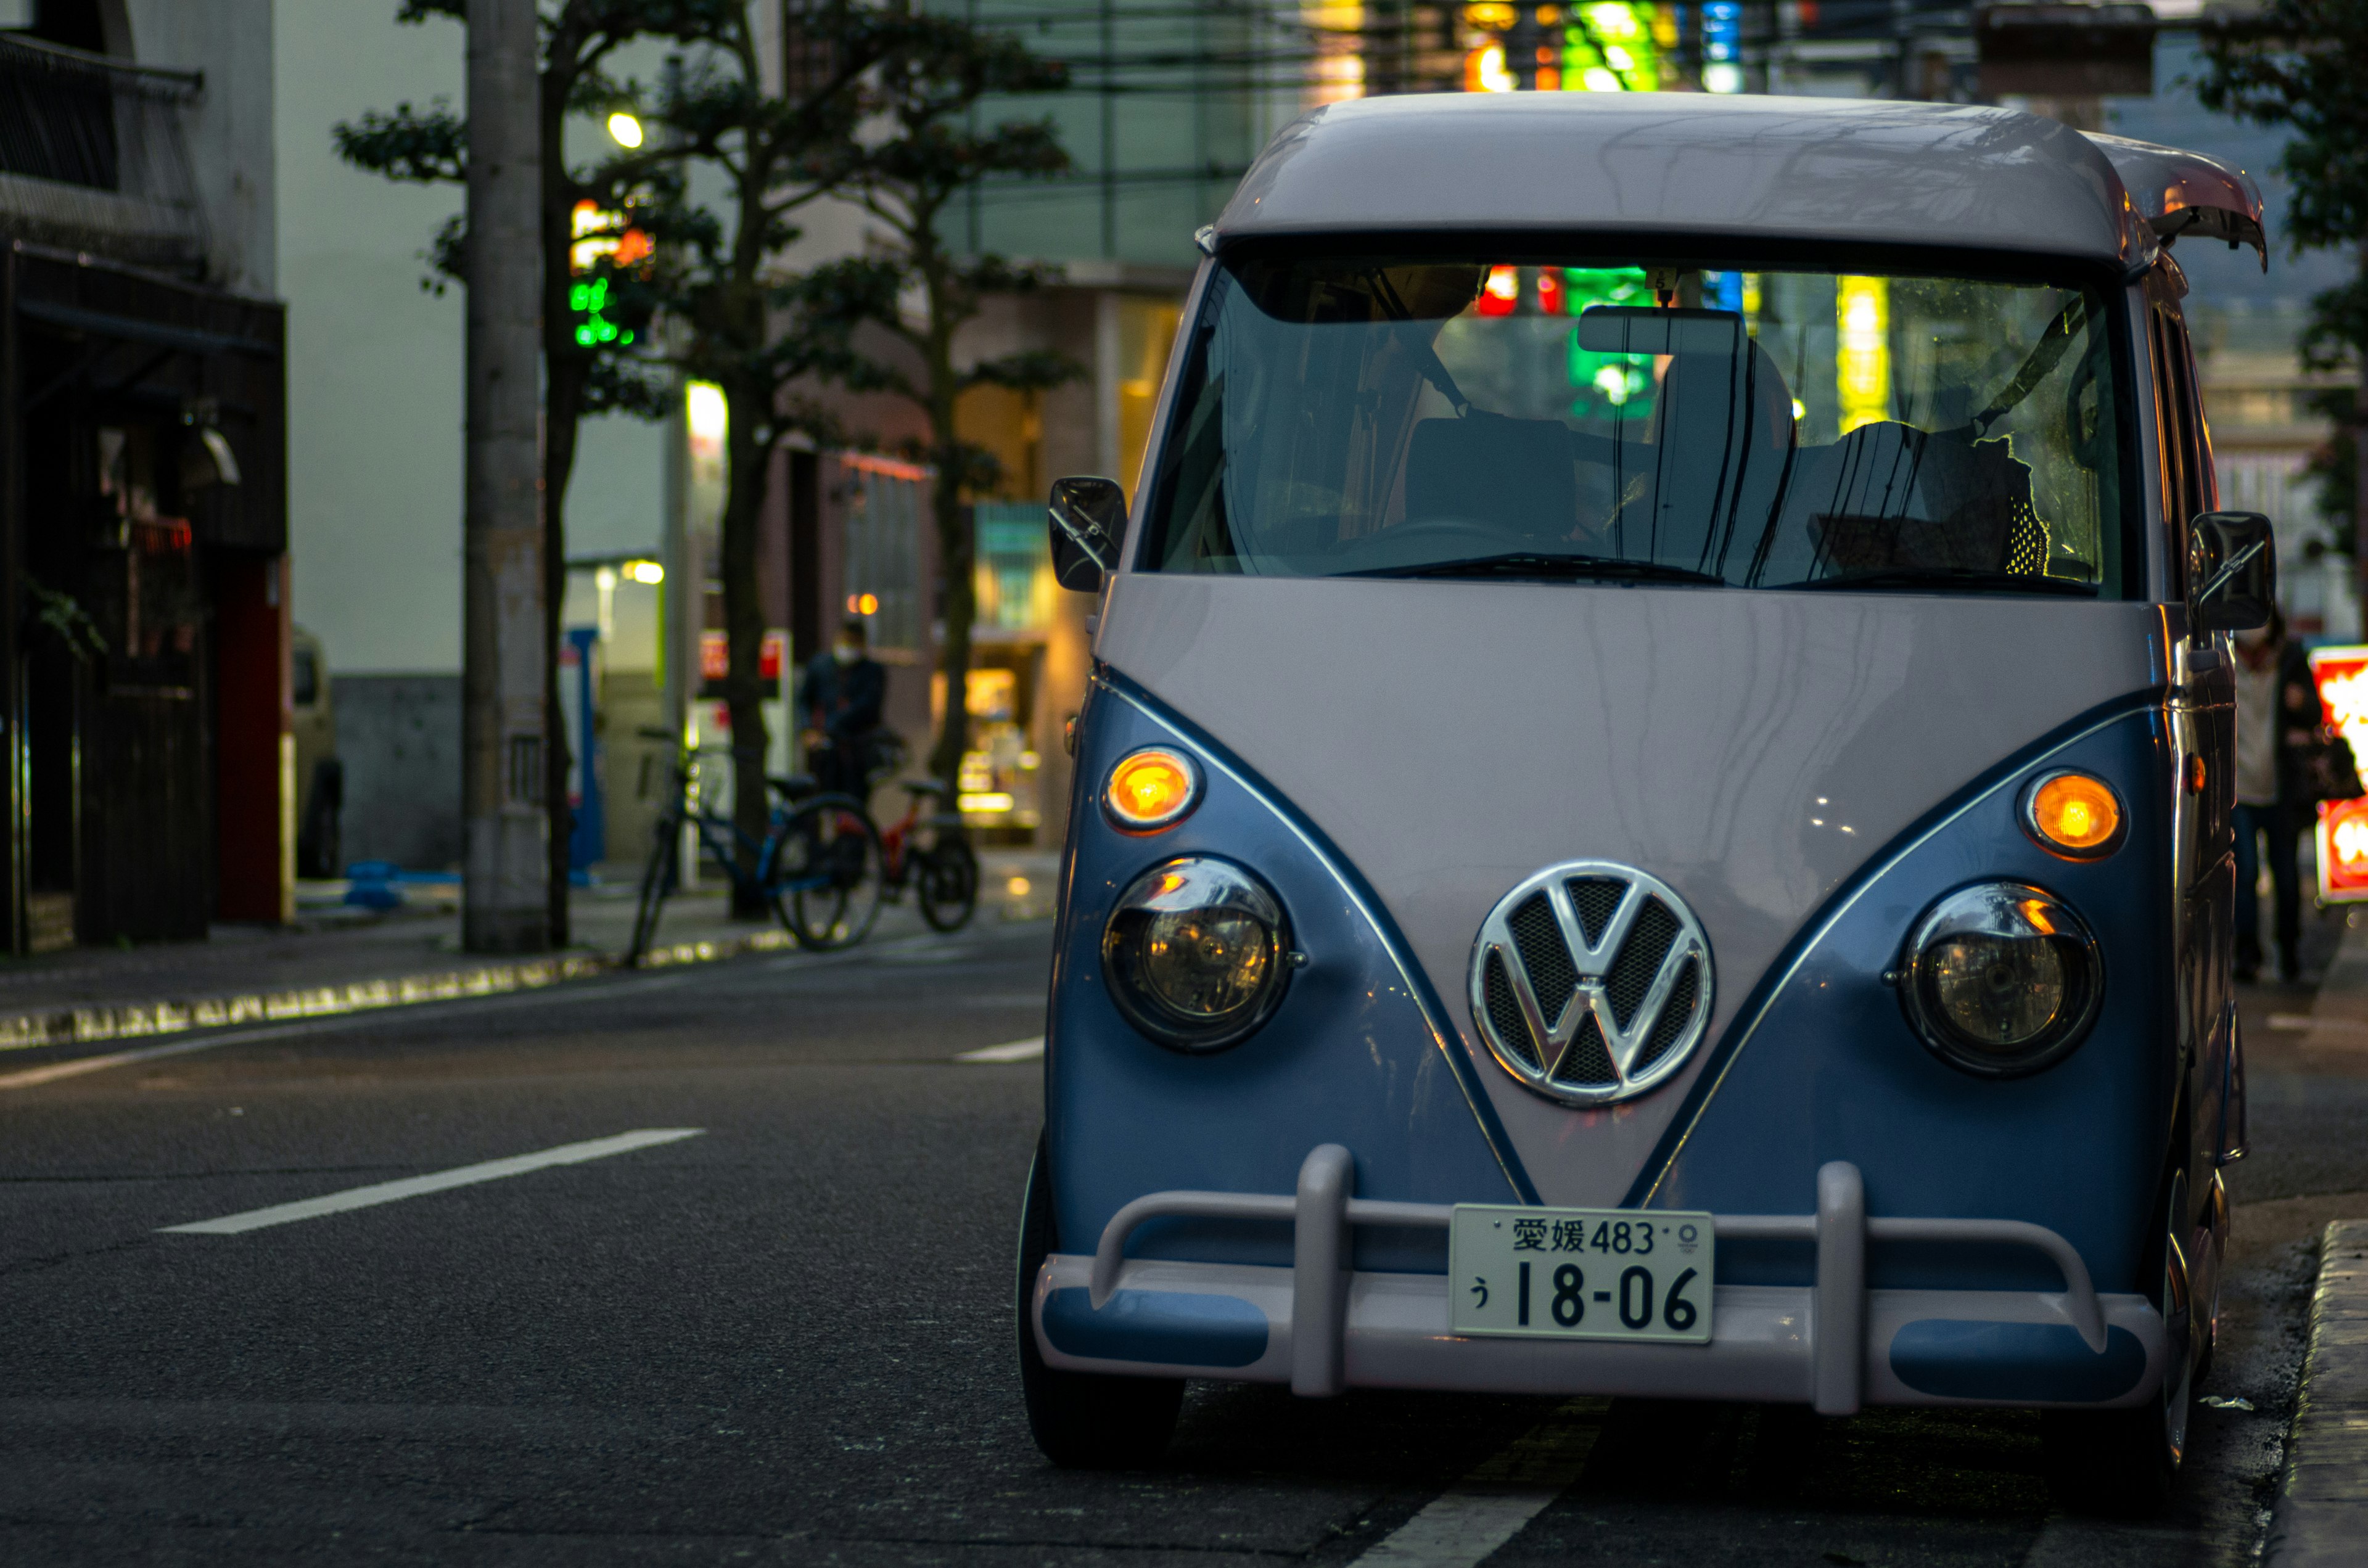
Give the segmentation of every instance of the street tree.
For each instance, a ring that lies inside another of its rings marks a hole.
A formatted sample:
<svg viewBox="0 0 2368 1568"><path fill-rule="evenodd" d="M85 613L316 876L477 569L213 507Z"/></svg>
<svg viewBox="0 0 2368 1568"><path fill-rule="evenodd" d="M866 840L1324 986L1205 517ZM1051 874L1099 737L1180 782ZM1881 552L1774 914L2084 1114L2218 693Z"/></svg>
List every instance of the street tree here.
<svg viewBox="0 0 2368 1568"><path fill-rule="evenodd" d="M587 162L568 160L565 135L571 119L609 112L615 93L601 67L619 50L644 37L690 43L718 36L746 15L740 0L542 0L537 112L541 157L541 223L543 258L541 335L544 366L543 543L547 683L545 733L564 735L558 654L566 582L565 501L584 416L618 410L655 418L666 409L663 391L619 351L625 346L579 333L570 301L576 208L588 200L598 211L615 212L679 154L652 141ZM333 131L339 156L356 166L403 182L464 185L468 141L466 118L440 99L423 108L404 103L392 111L368 111ZM554 944L568 941L568 756L564 744L546 745L545 799L551 824L548 922ZM457 215L438 231L430 247L431 288L461 278L465 230ZM416 25L437 17L465 22L466 0L400 0L397 21Z"/></svg>
<svg viewBox="0 0 2368 1568"><path fill-rule="evenodd" d="M2296 249L2345 247L2353 250L2359 265L2351 280L2314 296L2299 350L2305 369L2351 372L2356 383L2314 395L2315 407L2337 422L2339 435L2314 459L2313 470L2324 479L2321 505L2366 579L2368 557L2362 524L2368 519L2368 161L2361 151L2368 146L2368 0L2269 0L2258 9L2207 16L2198 27L2204 68L2195 85L2206 108L2291 133L2275 165L2288 182L2287 234Z"/></svg>
<svg viewBox="0 0 2368 1568"><path fill-rule="evenodd" d="M947 243L946 219L956 199L984 180L1058 176L1072 166L1050 120L1012 119L975 129L975 110L990 97L1054 93L1068 85L1064 65L1033 55L1018 38L941 16L905 14L900 45L866 78L864 157L853 188L879 228L872 255L892 266L902 286L898 301L875 314L877 324L903 344L917 365L882 363L879 381L925 415L928 438L915 454L935 468L933 517L942 583L944 714L928 762L930 772L952 789L968 743L965 688L975 607L974 541L962 504L964 494L991 491L1001 476L994 453L961 437L957 414L963 392L981 386L1038 392L1080 376L1082 366L1043 350L961 362L955 340L992 295L1030 292L1058 279L1057 269L1013 263L995 254L964 255Z"/></svg>
<svg viewBox="0 0 2368 1568"><path fill-rule="evenodd" d="M660 244L651 289L670 329L668 354L688 376L717 385L726 401L725 477L720 543L728 661L723 688L732 737L734 811L743 869L750 872L768 824L760 661L766 618L757 569L761 513L776 453L794 432L832 446L845 436L819 391L826 382L862 392L882 384L876 368L851 343L858 326L893 303L897 275L884 261L848 256L800 272L782 259L802 235L795 215L852 177L857 166L856 125L864 107L857 85L896 46L907 25L899 13L846 0L819 0L787 13L803 32L798 58L814 68L768 91L755 33L745 10L716 30L698 70L684 75L653 106L682 150L723 176L723 195L712 208L693 200L677 179L647 214ZM735 914L761 915L765 906L735 884ZM643 108L646 94L629 86L620 95Z"/></svg>

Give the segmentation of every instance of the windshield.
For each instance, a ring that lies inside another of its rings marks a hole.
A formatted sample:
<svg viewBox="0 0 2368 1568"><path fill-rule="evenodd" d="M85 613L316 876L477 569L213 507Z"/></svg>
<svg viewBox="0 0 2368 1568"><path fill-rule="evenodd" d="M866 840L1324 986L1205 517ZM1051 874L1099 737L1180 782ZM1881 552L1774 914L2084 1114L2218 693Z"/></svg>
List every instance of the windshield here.
<svg viewBox="0 0 2368 1568"><path fill-rule="evenodd" d="M2123 543L2115 363L2100 293L2044 284L1935 277L1334 256L1249 259L1220 266L1186 347L1188 359L1152 502L1144 568L1174 572L1672 582L1767 587L2120 596Z"/></svg>

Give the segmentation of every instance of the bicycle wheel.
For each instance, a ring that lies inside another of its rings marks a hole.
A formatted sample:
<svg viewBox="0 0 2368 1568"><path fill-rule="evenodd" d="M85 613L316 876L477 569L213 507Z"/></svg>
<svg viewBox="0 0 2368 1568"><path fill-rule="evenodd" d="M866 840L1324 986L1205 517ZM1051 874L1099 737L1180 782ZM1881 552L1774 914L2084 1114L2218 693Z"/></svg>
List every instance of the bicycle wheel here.
<svg viewBox="0 0 2368 1568"><path fill-rule="evenodd" d="M954 932L968 922L975 909L980 880L978 862L969 845L960 838L942 838L918 857L915 878L916 903L924 919L931 928L940 932Z"/></svg>
<svg viewBox="0 0 2368 1568"><path fill-rule="evenodd" d="M852 945L865 937L876 918L882 891L882 850L877 830L851 797L823 797L803 806L783 823L775 865L774 903L778 916L804 947L825 950Z"/></svg>
<svg viewBox="0 0 2368 1568"><path fill-rule="evenodd" d="M679 833L677 824L669 820L659 823L640 888L631 943L624 960L627 967L639 967L654 943L664 901L673 887Z"/></svg>

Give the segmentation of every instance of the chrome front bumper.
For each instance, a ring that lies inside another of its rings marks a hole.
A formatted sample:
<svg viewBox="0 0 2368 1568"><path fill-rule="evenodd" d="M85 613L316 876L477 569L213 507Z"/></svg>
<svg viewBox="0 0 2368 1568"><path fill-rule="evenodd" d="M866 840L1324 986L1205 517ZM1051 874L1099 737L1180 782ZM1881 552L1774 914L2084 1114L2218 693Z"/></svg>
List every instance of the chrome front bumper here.
<svg viewBox="0 0 2368 1568"><path fill-rule="evenodd" d="M1326 1396L1355 1387L1698 1398L1809 1404L1822 1414L1848 1415L1866 1404L2135 1405L2152 1396L2163 1378L2166 1337L2156 1309L2141 1295L2099 1295L2078 1252L2056 1232L2016 1221L1868 1218L1858 1168L1838 1161L1820 1169L1815 1216L1715 1216L1720 1240L1789 1239L1816 1244L1814 1286L1717 1285L1707 1346L1457 1335L1451 1329L1446 1277L1352 1271L1352 1226L1446 1230L1452 1207L1355 1199L1349 1152L1327 1143L1307 1155L1294 1196L1168 1191L1139 1198L1110 1219L1093 1256L1053 1255L1039 1271L1030 1303L1035 1337L1048 1365L1076 1370L1288 1383L1300 1395ZM1893 1242L2023 1246L2046 1256L2066 1281L2064 1292L1868 1290L1867 1245ZM1151 1219L1181 1216L1290 1222L1294 1239L1291 1268L1126 1258L1130 1234Z"/></svg>

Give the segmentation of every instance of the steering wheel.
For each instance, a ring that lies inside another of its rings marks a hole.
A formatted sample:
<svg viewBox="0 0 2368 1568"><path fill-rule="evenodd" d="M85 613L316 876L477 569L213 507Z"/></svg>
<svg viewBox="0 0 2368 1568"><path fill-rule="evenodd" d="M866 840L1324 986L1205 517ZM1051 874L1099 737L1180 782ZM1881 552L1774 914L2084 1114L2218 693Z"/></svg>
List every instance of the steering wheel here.
<svg viewBox="0 0 2368 1568"><path fill-rule="evenodd" d="M1474 555L1509 552L1522 549L1522 541L1492 525L1460 517L1431 517L1401 522L1360 539L1344 553L1361 566L1414 565L1434 559L1458 559Z"/></svg>

